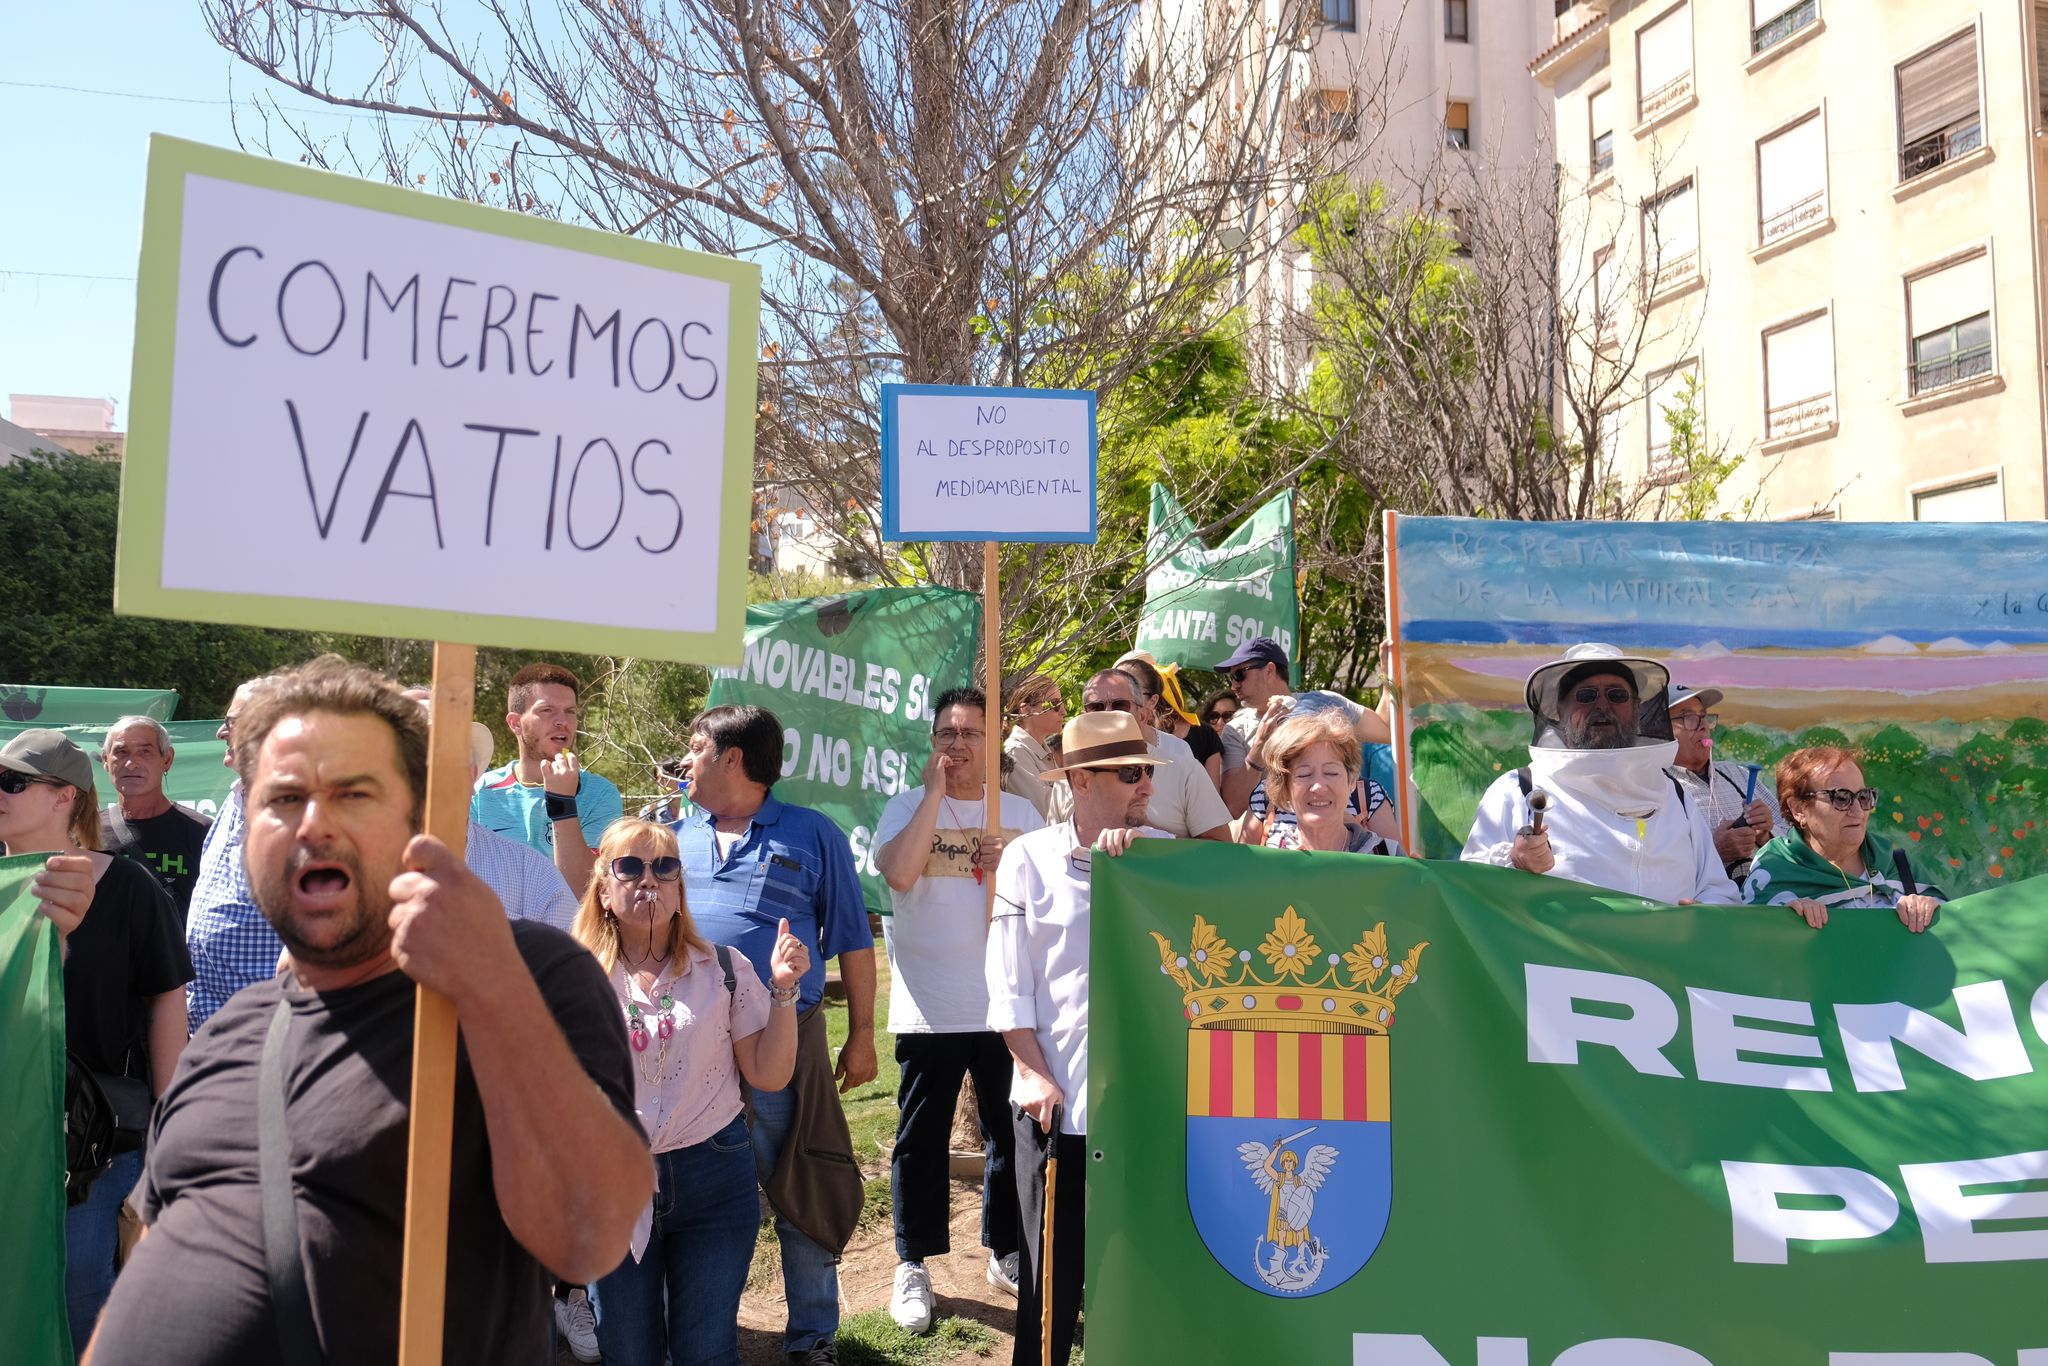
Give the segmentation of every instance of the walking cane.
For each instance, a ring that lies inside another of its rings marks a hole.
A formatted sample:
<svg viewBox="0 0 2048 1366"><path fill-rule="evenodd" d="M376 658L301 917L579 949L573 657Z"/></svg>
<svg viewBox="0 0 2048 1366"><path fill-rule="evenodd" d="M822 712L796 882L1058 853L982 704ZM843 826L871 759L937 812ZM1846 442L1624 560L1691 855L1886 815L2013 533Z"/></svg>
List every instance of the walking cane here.
<svg viewBox="0 0 2048 1366"><path fill-rule="evenodd" d="M1057 1144L1061 1126L1061 1107L1056 1103L1052 1111L1047 1153L1041 1251L1041 1366L1053 1366L1052 1326L1053 1320L1054 1260L1053 1255L1054 1219L1058 1167Z"/></svg>

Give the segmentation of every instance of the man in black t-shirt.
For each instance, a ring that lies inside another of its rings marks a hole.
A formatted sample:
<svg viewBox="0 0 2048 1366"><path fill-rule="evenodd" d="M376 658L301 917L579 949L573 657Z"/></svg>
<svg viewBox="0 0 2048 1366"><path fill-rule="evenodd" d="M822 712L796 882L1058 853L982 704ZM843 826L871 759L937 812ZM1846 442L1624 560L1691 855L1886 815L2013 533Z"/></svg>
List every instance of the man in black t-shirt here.
<svg viewBox="0 0 2048 1366"><path fill-rule="evenodd" d="M597 960L565 935L541 924L509 922L495 896L438 840L416 834L425 799L426 731L420 709L385 678L330 656L272 679L241 715L234 737L245 802L244 854L255 898L290 953L285 972L241 991L197 1033L155 1114L138 1204L148 1229L117 1283L92 1345L96 1366L237 1366L278 1362L292 1313L273 1304L266 1255L259 1107L267 1034L282 1027L276 1064L296 1237L285 1251L310 1300L297 1319L328 1362L389 1362L396 1356L416 982L450 996L462 1021L455 1092L442 1360L540 1366L549 1359L547 1276L594 1282L620 1263L653 1190L652 1161L634 1110L634 1078L622 1018Z"/></svg>
<svg viewBox="0 0 2048 1366"><path fill-rule="evenodd" d="M142 862L153 872L175 903L180 928L185 924L209 819L168 799L163 789L164 779L176 756L166 727L152 718L134 715L122 717L108 728L100 757L118 796L101 814L101 849Z"/></svg>

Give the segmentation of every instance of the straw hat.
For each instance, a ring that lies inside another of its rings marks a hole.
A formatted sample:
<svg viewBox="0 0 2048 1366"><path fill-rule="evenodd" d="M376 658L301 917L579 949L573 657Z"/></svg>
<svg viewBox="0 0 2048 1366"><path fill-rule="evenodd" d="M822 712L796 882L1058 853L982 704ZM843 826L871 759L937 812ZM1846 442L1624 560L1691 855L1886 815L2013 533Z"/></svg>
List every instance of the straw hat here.
<svg viewBox="0 0 2048 1366"><path fill-rule="evenodd" d="M1138 721L1126 712L1094 712L1077 715L1066 723L1062 732L1061 767L1044 769L1043 777L1064 777L1076 769L1116 768L1131 764L1155 766L1166 762L1150 754Z"/></svg>

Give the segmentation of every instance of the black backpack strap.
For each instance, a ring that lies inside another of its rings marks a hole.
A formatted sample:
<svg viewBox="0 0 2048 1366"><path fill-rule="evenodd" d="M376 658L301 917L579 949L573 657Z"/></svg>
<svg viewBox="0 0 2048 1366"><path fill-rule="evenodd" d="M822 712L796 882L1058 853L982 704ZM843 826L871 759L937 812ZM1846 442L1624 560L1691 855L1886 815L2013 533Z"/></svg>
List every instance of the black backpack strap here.
<svg viewBox="0 0 2048 1366"><path fill-rule="evenodd" d="M729 947L722 945L714 945L714 952L723 974L725 988L731 998L736 995L736 978Z"/></svg>
<svg viewBox="0 0 2048 1366"><path fill-rule="evenodd" d="M1514 772L1521 795L1526 799L1531 795L1533 788L1531 769L1527 767L1521 767Z"/></svg>
<svg viewBox="0 0 2048 1366"><path fill-rule="evenodd" d="M103 812L116 846L124 850L135 846L137 842L135 834L123 815L118 802L108 804Z"/></svg>
<svg viewBox="0 0 2048 1366"><path fill-rule="evenodd" d="M302 1259L285 1115L286 1085L282 1064L282 1048L290 1026L290 1000L281 998L268 1027L258 1078L259 1169L266 1267L272 1306L284 1366L319 1366L324 1360L310 1308L310 1299Z"/></svg>

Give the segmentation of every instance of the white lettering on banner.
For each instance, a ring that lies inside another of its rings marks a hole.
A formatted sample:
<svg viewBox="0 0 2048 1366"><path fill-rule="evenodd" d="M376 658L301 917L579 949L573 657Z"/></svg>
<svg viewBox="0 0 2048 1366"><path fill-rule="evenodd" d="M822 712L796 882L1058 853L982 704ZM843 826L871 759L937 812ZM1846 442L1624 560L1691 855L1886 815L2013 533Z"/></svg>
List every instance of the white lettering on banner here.
<svg viewBox="0 0 2048 1366"><path fill-rule="evenodd" d="M1951 1070L1979 1081L2030 1073L2033 1069L2003 982L1982 982L1956 988L1953 993L1963 1026L1961 1031L1929 1014L1900 1003L1837 1006L1844 1049L1856 1089L1862 1092L1898 1091L1907 1088L1894 1045L1900 1042Z"/></svg>
<svg viewBox="0 0 2048 1366"><path fill-rule="evenodd" d="M2048 1220L2048 1190L2009 1191L1966 1195L1964 1187L2048 1182L2048 1152L2037 1151L1978 1160L1903 1165L1900 1172L1921 1226L1928 1263L1962 1263L2011 1260L2048 1259L2048 1228L1977 1229L1977 1223Z"/></svg>
<svg viewBox="0 0 2048 1366"><path fill-rule="evenodd" d="M1550 1366L1715 1366L1709 1358L1691 1349L1656 1340L1642 1339L1600 1339L1569 1346L1553 1359ZM1411 1334L1353 1333L1351 1366L1455 1366L1424 1336ZM1830 1351L1826 1357L1827 1366L2000 1366L1992 1359L1968 1352L1858 1352ZM1474 1340L1474 1366L1533 1366L1526 1338L1481 1337ZM2012 1366L2048 1366L2048 1348L2019 1349Z"/></svg>
<svg viewBox="0 0 2048 1366"><path fill-rule="evenodd" d="M795 727L787 727L784 731L784 750L780 776L786 779L795 773L801 758L802 734Z"/></svg>
<svg viewBox="0 0 2048 1366"><path fill-rule="evenodd" d="M1636 977L1526 963L1528 1061L1577 1066L1582 1042L1614 1048L1640 1074L1676 1078L1683 1074L1659 1051L1675 1038L1679 1023L1678 1007L1659 988ZM1630 1012L1624 1017L1584 1014L1573 1008L1581 1000L1623 1006Z"/></svg>
<svg viewBox="0 0 2048 1366"><path fill-rule="evenodd" d="M1896 1195L1884 1182L1866 1172L1852 1168L1723 1161L1722 1166L1730 1202L1733 1233L1733 1259L1738 1263L1782 1265L1789 1263L1789 1242L1873 1238L1896 1222L1899 1207ZM1830 1197L1843 1202L1839 1210L1791 1209L1781 1207L1780 1195Z"/></svg>
<svg viewBox="0 0 2048 1366"><path fill-rule="evenodd" d="M1282 628L1277 621L1267 622L1254 618L1232 615L1226 624L1225 644L1235 646L1262 636L1275 639L1291 656L1294 650L1293 634Z"/></svg>
<svg viewBox="0 0 2048 1366"><path fill-rule="evenodd" d="M1961 1030L1903 1003L1833 1005L1850 1073L1858 1091L1879 1092L1908 1089L1893 1043L1902 1043L1948 1070L1980 1082L2027 1074L2033 1070L2004 982L1977 982L1953 990ZM1675 1038L1680 1022L1678 1005L1655 984L1629 975L1525 963L1528 1057L1531 1063L1579 1065L1581 1043L1612 1047L1639 1074L1662 1077L1684 1076L1661 1051ZM1743 1052L1816 1059L1824 1056L1815 1035L1745 1028L1736 1022L1743 1018L1814 1028L1814 1008L1810 1003L1687 987L1698 1080L1771 1089L1827 1091L1834 1089L1826 1069L1757 1062L1739 1056ZM2031 1016L2037 1032L2048 1043L2048 983L2032 996ZM1578 1002L1624 1007L1626 1016L1580 1012Z"/></svg>
<svg viewBox="0 0 2048 1366"><path fill-rule="evenodd" d="M879 870L875 860L876 850L873 844L873 831L865 825L857 825L849 832L848 837L857 871L869 875L879 875Z"/></svg>
<svg viewBox="0 0 2048 1366"><path fill-rule="evenodd" d="M1687 988L1691 1008L1694 1054L1699 1080L1798 1091L1829 1091L1831 1087L1826 1069L1750 1061L1740 1056L1741 1051L1820 1059L1821 1045L1818 1036L1748 1028L1737 1022L1746 1018L1813 1028L1812 1006L1805 1002Z"/></svg>
<svg viewBox="0 0 2048 1366"><path fill-rule="evenodd" d="M1352 1366L1450 1366L1449 1362L1423 1336L1402 1334L1358 1333L1353 1335ZM1529 1366L1528 1340L1520 1338L1478 1338L1476 1342L1476 1366Z"/></svg>
<svg viewBox="0 0 2048 1366"><path fill-rule="evenodd" d="M845 703L893 716L899 700L903 675L896 669L792 642L786 638L758 639L747 644L737 677L743 682L759 682L768 687Z"/></svg>

